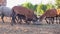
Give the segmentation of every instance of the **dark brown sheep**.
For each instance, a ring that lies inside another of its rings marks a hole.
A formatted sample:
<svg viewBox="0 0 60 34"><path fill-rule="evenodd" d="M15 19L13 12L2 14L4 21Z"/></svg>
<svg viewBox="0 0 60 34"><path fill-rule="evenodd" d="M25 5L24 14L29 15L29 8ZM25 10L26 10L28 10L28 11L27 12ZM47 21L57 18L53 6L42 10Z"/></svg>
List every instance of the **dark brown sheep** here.
<svg viewBox="0 0 60 34"><path fill-rule="evenodd" d="M34 13L34 11L25 7L19 6L14 6L12 9L15 14L16 15L20 15L21 18L21 15L25 16L26 18L25 17L26 21L32 21L30 20L36 21L37 19L36 20L37 17Z"/></svg>

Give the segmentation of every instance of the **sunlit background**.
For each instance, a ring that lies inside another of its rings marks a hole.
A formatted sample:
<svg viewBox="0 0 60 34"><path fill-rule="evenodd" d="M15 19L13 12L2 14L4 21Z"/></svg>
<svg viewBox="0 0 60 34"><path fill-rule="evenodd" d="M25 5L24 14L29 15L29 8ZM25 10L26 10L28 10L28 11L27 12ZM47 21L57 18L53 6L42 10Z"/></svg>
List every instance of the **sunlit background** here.
<svg viewBox="0 0 60 34"><path fill-rule="evenodd" d="M38 4L42 3L45 4L49 3L54 4L56 2L53 0L7 0L7 7L10 7L11 8L16 5L20 5L25 2L31 2L33 4Z"/></svg>

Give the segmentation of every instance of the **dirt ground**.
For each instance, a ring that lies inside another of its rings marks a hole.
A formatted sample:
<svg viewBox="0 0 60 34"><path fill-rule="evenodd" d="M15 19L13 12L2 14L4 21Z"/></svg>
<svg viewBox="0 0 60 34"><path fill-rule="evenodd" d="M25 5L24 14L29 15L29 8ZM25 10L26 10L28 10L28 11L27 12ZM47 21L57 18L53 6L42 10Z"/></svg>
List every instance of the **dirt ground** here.
<svg viewBox="0 0 60 34"><path fill-rule="evenodd" d="M7 21L6 18L5 19L6 23L2 23L1 19L0 22L0 34L60 34L60 24L54 24L50 25L46 24L40 25L25 25L17 24L13 26L10 25L8 21L7 22L8 18ZM9 21L10 21L11 20L9 20Z"/></svg>

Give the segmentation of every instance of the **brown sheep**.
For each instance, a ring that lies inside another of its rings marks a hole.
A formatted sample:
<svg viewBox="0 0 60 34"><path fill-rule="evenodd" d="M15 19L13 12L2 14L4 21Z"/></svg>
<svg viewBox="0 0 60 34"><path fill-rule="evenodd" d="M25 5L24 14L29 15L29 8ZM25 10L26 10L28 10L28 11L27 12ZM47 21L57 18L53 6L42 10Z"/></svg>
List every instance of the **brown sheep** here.
<svg viewBox="0 0 60 34"><path fill-rule="evenodd" d="M60 9L50 9L46 11L45 12L41 17L40 15L40 21L42 21L44 17L47 18L53 18L54 21L54 17L56 17L60 15ZM47 21L47 23L48 23L48 22ZM53 22L52 21L52 23L53 23Z"/></svg>
<svg viewBox="0 0 60 34"><path fill-rule="evenodd" d="M15 6L12 8L13 12L17 15L20 15L21 18L21 15L26 17L25 20L28 21L32 21L30 20L36 21L37 19L36 20L37 17L34 13L34 11L25 7L19 6Z"/></svg>

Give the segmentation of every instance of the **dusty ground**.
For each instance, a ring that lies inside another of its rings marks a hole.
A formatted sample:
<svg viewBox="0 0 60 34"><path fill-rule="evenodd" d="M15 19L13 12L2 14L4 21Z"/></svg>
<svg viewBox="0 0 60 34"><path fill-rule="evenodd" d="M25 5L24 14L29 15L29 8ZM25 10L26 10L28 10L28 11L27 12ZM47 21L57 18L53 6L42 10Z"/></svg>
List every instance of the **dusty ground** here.
<svg viewBox="0 0 60 34"><path fill-rule="evenodd" d="M2 22L0 19L0 34L60 34L60 24L56 25L58 24L47 25L49 24L39 25L23 25L17 24L13 26L10 25L9 22L3 23ZM6 22L6 19L5 20ZM10 21L10 20L9 19L9 21Z"/></svg>

